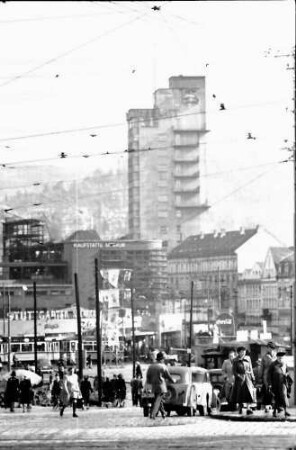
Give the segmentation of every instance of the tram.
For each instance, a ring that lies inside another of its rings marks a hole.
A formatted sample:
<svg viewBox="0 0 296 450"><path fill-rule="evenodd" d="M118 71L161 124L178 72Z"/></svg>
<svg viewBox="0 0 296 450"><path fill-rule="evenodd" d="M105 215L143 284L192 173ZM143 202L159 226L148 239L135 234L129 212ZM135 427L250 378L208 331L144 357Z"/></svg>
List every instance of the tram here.
<svg viewBox="0 0 296 450"><path fill-rule="evenodd" d="M78 351L78 341L76 337L70 338L54 339L50 340L44 336L37 336L37 355L38 359L46 360L51 363L56 363L62 360L68 364L76 363ZM10 350L11 360L16 360L22 363L34 363L34 336L27 337L11 337ZM102 342L102 359L104 364L116 363L124 361L124 344L121 340L111 344L106 342ZM93 362L96 362L97 356L97 345L96 341L84 338L82 343L83 355L84 361L90 353ZM8 337L0 337L0 356L3 363L7 363L9 354L8 349Z"/></svg>

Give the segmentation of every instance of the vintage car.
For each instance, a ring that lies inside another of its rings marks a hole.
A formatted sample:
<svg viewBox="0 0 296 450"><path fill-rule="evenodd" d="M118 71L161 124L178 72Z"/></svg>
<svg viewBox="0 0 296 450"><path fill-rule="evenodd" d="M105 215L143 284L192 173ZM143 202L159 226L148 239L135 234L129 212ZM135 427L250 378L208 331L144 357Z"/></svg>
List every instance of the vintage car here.
<svg viewBox="0 0 296 450"><path fill-rule="evenodd" d="M213 392L212 407L218 410L224 410L228 409L228 404L225 398L222 397L223 393L224 383L224 376L221 369L209 369L208 372L209 372L210 380L211 383L213 388Z"/></svg>
<svg viewBox="0 0 296 450"><path fill-rule="evenodd" d="M210 414L213 396L213 390L208 371L206 369L199 367L172 366L168 369L175 382L174 384L168 382L167 385L168 391L165 397L164 404L165 409L168 415L174 410L179 415L186 415L191 416L195 415L196 411L199 411L200 415Z"/></svg>

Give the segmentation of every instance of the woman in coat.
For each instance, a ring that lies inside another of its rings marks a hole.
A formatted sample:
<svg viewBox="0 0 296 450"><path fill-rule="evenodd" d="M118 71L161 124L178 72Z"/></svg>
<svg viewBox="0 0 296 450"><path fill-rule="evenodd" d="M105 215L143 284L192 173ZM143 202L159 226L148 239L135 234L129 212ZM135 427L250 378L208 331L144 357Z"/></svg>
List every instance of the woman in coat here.
<svg viewBox="0 0 296 450"><path fill-rule="evenodd" d="M25 409L27 405L27 411L30 411L31 407L32 391L32 387L30 379L26 376L24 376L20 383L20 404L21 404L23 408L23 412L25 412Z"/></svg>
<svg viewBox="0 0 296 450"><path fill-rule="evenodd" d="M292 381L289 375L287 367L283 360L285 352L277 352L277 359L269 365L268 376L268 382L271 387L272 392L274 396L274 407L273 416L276 417L278 412L284 411L286 416L290 416L290 413L287 412L286 409L289 405L288 396L288 387L290 387Z"/></svg>
<svg viewBox="0 0 296 450"><path fill-rule="evenodd" d="M70 396L68 388L68 380L63 366L60 367L59 376L59 382L60 392L59 396L60 412L60 416L63 416L64 411L67 406L68 406L70 398Z"/></svg>
<svg viewBox="0 0 296 450"><path fill-rule="evenodd" d="M118 374L117 383L117 387L118 405L119 407L123 407L125 402L126 394L126 383L124 379L123 378L122 374Z"/></svg>
<svg viewBox="0 0 296 450"><path fill-rule="evenodd" d="M233 374L235 379L231 397L231 402L235 404L239 404L239 413L242 414L243 404L246 403L247 405L247 414L254 414L249 405L254 402L254 388L253 383L255 378L254 377L251 361L249 356L246 356L246 348L242 346L237 348L238 355L233 362Z"/></svg>
<svg viewBox="0 0 296 450"><path fill-rule="evenodd" d="M7 382L5 394L5 403L10 407L10 411L14 413L14 404L19 401L19 381L16 377L16 372L13 370Z"/></svg>

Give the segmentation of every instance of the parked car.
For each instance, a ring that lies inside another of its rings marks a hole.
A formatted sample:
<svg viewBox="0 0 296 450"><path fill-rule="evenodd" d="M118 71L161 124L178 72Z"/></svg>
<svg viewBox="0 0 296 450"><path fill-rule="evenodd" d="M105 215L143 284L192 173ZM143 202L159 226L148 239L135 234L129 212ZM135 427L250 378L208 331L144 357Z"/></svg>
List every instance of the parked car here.
<svg viewBox="0 0 296 450"><path fill-rule="evenodd" d="M211 383L213 388L213 392L212 407L220 411L221 410L227 409L228 404L225 398L222 398L222 395L224 383L224 377L221 369L209 369L208 372L209 372L210 380Z"/></svg>
<svg viewBox="0 0 296 450"><path fill-rule="evenodd" d="M192 416L196 414L196 411L199 411L200 415L210 414L213 396L213 389L208 371L206 369L199 367L172 366L169 369L171 375L175 382L174 384L167 383L168 391L165 397L164 404L165 409L168 415L170 415L171 411L176 411L178 415L185 415Z"/></svg>

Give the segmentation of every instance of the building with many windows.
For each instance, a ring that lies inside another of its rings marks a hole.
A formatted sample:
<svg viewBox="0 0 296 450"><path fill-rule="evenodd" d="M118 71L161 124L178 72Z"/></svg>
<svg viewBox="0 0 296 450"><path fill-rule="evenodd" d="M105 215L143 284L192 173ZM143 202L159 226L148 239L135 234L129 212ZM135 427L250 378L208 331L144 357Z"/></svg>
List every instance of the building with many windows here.
<svg viewBox="0 0 296 450"><path fill-rule="evenodd" d="M160 312L162 301L167 295L167 252L160 240L125 240L103 241L86 231L81 231L70 236L64 243L64 259L68 261L70 274L77 274L80 296L82 305L91 309L95 309L95 259L97 259L98 267L103 271L126 269L132 271L132 283L127 283L126 288L134 290L134 302L135 314L142 316L142 328L152 331L156 329L156 319ZM130 297L121 292L119 306L123 308L130 308L131 304ZM108 289L107 285L101 287Z"/></svg>
<svg viewBox="0 0 296 450"><path fill-rule="evenodd" d="M289 303L287 301L289 294L286 289L291 287L291 278L285 275L286 264L288 267L288 276L291 272L291 259L293 256L293 249L285 247L271 247L268 251L264 263L261 283L262 297L262 306L263 316L267 321L268 327L270 331L276 334L283 333L283 331L290 327L291 317ZM281 328L283 324L285 328Z"/></svg>
<svg viewBox="0 0 296 450"><path fill-rule="evenodd" d="M279 300L278 305L278 315L279 313L278 322L279 329L287 338L287 342L289 337L291 343L291 338L293 330L293 326L292 322L293 318L293 310L294 288L295 284L294 267L294 249L290 247L289 253L286 257L282 258L278 266L278 272L277 276L278 282L278 296Z"/></svg>
<svg viewBox="0 0 296 450"><path fill-rule="evenodd" d="M131 298L130 292L133 288L134 311L137 327L155 334L158 329L156 320L160 313L161 305L167 294L167 251L160 240L143 241L135 240L102 241L95 230L79 230L60 243L47 242L44 233L44 223L35 219L22 219L3 223L3 243L4 255L0 265L3 271L0 277L0 292L4 305L0 310L0 318L7 315L9 302L11 313L16 317L32 317L34 306L34 285L36 286L37 308L39 314L53 314L57 310L70 307L76 303L74 280L77 274L79 299L81 307L92 311L96 309L95 270L95 260L97 259L102 278L100 286L100 300L105 309L109 310L108 319L117 321L120 317L121 328L130 323ZM120 273L132 272L132 281L120 280ZM117 274L118 282L110 285L108 274Z"/></svg>
<svg viewBox="0 0 296 450"><path fill-rule="evenodd" d="M36 282L37 301L38 309L47 310L68 307L73 303L73 294L72 281L69 277L68 264L63 257L63 244L46 241L45 224L37 219L22 219L14 220L8 219L3 224L3 255L0 263L1 271L0 282L1 294L4 306L0 310L0 316L6 315L7 311L8 295L10 299L11 311L32 311L34 303L33 294L33 283Z"/></svg>
<svg viewBox="0 0 296 450"><path fill-rule="evenodd" d="M169 79L169 88L156 90L154 94L154 109L130 109L127 114L128 128L128 173L129 207L128 211L129 227L129 236L133 239L162 239L170 249L185 238L199 230L199 217L208 207L202 195L200 180L201 165L204 158L205 148L203 140L206 133L205 77L199 76L174 76Z"/></svg>
<svg viewBox="0 0 296 450"><path fill-rule="evenodd" d="M237 309L238 325L242 326L261 327L262 321L262 304L261 281L263 269L263 263L256 262L251 269L245 269L242 274L239 275L238 284L238 304Z"/></svg>
<svg viewBox="0 0 296 450"><path fill-rule="evenodd" d="M207 322L213 323L220 314L230 312L235 315L237 322L239 309L238 300L239 277L257 261L262 261L266 255L268 248L275 243L275 239L260 227L230 231L223 230L219 232L190 236L168 254L168 273L171 301L178 304L182 298L190 299L191 282L194 282L194 306L196 310L195 323ZM253 291L253 300L255 305L259 293L252 283L248 289Z"/></svg>

